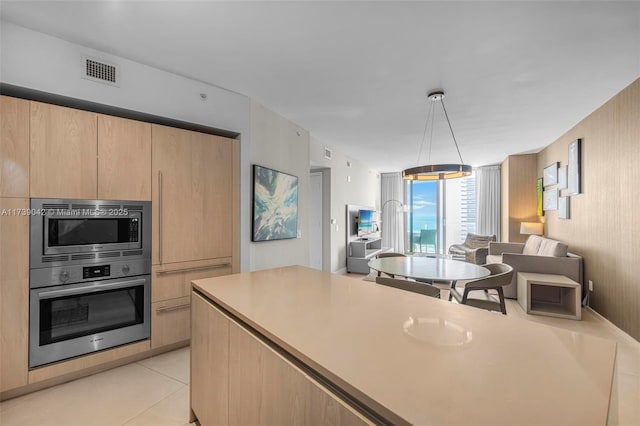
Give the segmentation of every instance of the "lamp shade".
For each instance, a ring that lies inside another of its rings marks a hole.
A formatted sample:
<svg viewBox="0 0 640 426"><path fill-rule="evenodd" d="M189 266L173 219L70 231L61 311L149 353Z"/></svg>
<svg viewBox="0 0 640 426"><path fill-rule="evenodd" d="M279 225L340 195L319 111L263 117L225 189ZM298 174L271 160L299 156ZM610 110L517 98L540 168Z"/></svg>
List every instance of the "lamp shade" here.
<svg viewBox="0 0 640 426"><path fill-rule="evenodd" d="M522 222L521 225L520 230L520 234L531 235L542 235L543 233L543 223L535 222Z"/></svg>

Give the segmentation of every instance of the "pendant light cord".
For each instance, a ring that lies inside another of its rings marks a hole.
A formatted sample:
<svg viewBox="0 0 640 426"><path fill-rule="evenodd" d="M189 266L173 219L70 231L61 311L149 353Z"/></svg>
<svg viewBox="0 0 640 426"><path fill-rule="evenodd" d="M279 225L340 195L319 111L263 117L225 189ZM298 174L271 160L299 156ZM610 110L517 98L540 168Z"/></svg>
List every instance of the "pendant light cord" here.
<svg viewBox="0 0 640 426"><path fill-rule="evenodd" d="M419 155L417 159L416 165L420 165L420 160L422 153L426 137L427 127L428 129L429 116L432 115L433 109L433 104L431 104L429 109L428 110L427 116L425 122L425 126L423 132L422 140L419 152ZM430 150L431 144L430 142L429 153L429 158L430 156Z"/></svg>
<svg viewBox="0 0 640 426"><path fill-rule="evenodd" d="M429 143L428 162L430 164L431 164L431 160L432 146L434 127L435 107L434 108L433 103L432 101L431 116L431 126Z"/></svg>
<svg viewBox="0 0 640 426"><path fill-rule="evenodd" d="M447 113L443 99L441 97L440 101L442 104L443 109L452 136L460 161L461 164L464 164L454 133Z"/></svg>

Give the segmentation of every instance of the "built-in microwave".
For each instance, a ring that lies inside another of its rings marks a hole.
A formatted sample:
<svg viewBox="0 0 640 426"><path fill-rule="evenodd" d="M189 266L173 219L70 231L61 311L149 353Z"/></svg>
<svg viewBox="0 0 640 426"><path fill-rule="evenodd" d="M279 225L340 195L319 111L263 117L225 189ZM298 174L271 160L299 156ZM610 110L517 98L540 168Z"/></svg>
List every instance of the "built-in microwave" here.
<svg viewBox="0 0 640 426"><path fill-rule="evenodd" d="M149 338L151 298L150 293L151 249L151 202L133 201L44 199L33 198L30 204L30 264L29 285L30 289L29 364L31 368Z"/></svg>
<svg viewBox="0 0 640 426"><path fill-rule="evenodd" d="M33 198L30 207L31 229L31 241L30 254L31 268L47 267L69 263L97 263L106 258L144 258L150 256L151 212L151 202L138 201L86 200L42 199Z"/></svg>

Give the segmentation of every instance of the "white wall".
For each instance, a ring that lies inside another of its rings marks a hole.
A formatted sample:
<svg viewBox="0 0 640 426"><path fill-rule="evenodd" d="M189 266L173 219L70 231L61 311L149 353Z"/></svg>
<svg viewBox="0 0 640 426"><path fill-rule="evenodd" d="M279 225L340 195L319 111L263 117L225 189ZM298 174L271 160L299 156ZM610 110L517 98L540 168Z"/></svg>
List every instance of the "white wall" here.
<svg viewBox="0 0 640 426"><path fill-rule="evenodd" d="M270 111L266 107L252 102L250 98L218 87L200 82L21 27L5 21L0 21L0 81L7 84L184 121L240 133L241 144L240 233L241 271L252 270L291 264L308 264L308 247L307 240L309 169L310 161L330 169L331 183L331 217L338 221L338 230L331 229L331 271L341 271L346 265L345 230L345 204L379 206L379 177L363 164L348 158L335 149L333 161L323 159L323 145L317 141L311 145L313 153L310 159L310 139L309 132ZM251 166L255 163L299 176L299 220L298 229L302 231L302 238L293 240L257 243L251 243ZM120 65L120 87L114 87L81 79L81 58L84 54ZM200 98L200 92L209 96L205 103ZM353 164L349 169L346 165L347 159ZM347 175L351 176L351 183L347 183Z"/></svg>
<svg viewBox="0 0 640 426"><path fill-rule="evenodd" d="M379 174L361 162L348 157L340 151L335 149L332 150L332 160L324 159L324 145L312 136L310 143L310 158L312 166L331 169L330 178L331 195L330 200L331 218L336 220L336 225L330 225L331 245L330 251L332 272L346 272L346 259L347 255L346 238L346 204L366 206L375 206L376 210L380 210L380 181Z"/></svg>
<svg viewBox="0 0 640 426"><path fill-rule="evenodd" d="M250 211L250 187L249 154L251 145L250 134L250 98L218 87L182 77L171 73L24 28L5 21L0 21L0 81L4 83L69 97L185 121L240 133L241 150L240 262L241 270L249 269ZM120 79L119 88L81 78L81 55L88 55L120 65ZM200 98L200 93L205 93L209 96L205 103Z"/></svg>
<svg viewBox="0 0 640 426"><path fill-rule="evenodd" d="M307 231L308 227L309 182L309 132L293 123L278 115L256 102L251 102L251 128L253 144L250 156L251 164L256 164L294 175L298 177L298 230L301 234L301 238L282 240L250 243L250 270L258 270L273 267L297 264L304 265L309 265L309 256Z"/></svg>

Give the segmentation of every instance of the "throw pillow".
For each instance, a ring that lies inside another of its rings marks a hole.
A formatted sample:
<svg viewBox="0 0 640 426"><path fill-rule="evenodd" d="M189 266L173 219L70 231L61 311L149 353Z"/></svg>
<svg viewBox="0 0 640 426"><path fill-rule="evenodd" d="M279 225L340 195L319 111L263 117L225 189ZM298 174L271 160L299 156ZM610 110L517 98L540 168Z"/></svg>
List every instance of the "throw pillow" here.
<svg viewBox="0 0 640 426"><path fill-rule="evenodd" d="M536 255L539 253L539 249L542 242L542 237L535 235L530 235L525 243L522 254L529 255Z"/></svg>
<svg viewBox="0 0 640 426"><path fill-rule="evenodd" d="M538 255L545 256L562 257L566 257L568 248L567 245L558 241L545 238L542 242L538 251Z"/></svg>

